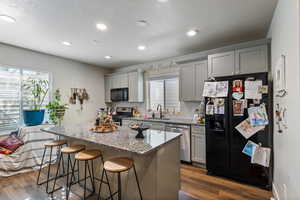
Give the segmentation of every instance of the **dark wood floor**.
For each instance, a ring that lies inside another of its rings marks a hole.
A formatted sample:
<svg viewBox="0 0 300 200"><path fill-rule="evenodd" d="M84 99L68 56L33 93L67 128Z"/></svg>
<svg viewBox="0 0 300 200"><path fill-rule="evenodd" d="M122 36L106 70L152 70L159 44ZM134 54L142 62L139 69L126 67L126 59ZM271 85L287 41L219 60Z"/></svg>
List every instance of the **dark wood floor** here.
<svg viewBox="0 0 300 200"><path fill-rule="evenodd" d="M206 174L206 170L200 168L184 165L182 165L181 172L182 188L179 195L181 200L269 200L271 196L271 192L260 189L250 186L241 184L220 178L208 176ZM44 191L44 187L36 186L36 172L30 172L28 173L14 176L7 178L0 178L0 200L45 200L49 198ZM63 193L59 192L55 192L56 199L64 199ZM75 200L80 199L73 194L71 200ZM97 198L91 198L92 200Z"/></svg>
<svg viewBox="0 0 300 200"><path fill-rule="evenodd" d="M191 199L183 199L186 200L198 199L201 200L269 200L272 195L271 192L251 186L242 184L225 179L206 175L206 170L201 168L185 165L181 165L181 191L191 197Z"/></svg>

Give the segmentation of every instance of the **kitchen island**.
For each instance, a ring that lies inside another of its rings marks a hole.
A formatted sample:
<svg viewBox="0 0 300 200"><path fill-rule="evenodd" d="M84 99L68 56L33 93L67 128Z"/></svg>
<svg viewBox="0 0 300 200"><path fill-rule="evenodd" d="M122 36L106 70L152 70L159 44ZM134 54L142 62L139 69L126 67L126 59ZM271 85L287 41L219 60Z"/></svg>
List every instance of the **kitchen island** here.
<svg viewBox="0 0 300 200"><path fill-rule="evenodd" d="M143 199L148 200L174 200L178 199L178 194L180 187L180 138L181 134L172 132L153 130L144 131L145 139L135 139L136 132L127 128L122 127L118 130L110 133L94 133L88 129L92 126L74 125L73 126L45 128L43 131L57 135L68 140L69 144L85 144L88 150L90 148L95 148L101 150L105 161L108 158L125 156L133 159L135 163L142 190ZM133 171L130 170L129 173L123 173L122 180L122 191L124 199L132 200L139 199L137 187L134 176ZM99 159L98 163L94 163L95 169L95 174L98 178L101 174L102 165ZM116 190L117 177L109 173L109 179L114 191ZM108 193L107 187L104 186L102 192L101 196L105 198L107 197Z"/></svg>

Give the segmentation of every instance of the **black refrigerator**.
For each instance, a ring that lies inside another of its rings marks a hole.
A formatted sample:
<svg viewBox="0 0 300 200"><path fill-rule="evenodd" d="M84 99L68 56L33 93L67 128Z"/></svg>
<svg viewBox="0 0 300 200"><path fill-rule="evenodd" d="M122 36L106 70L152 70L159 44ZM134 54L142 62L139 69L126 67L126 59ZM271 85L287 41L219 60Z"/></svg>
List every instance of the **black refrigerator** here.
<svg viewBox="0 0 300 200"><path fill-rule="evenodd" d="M228 81L228 95L222 99L224 99L224 114L206 114L205 117L206 139L206 166L209 175L223 176L237 181L249 184L266 189L270 189L272 181L272 153L271 154L270 167L265 167L255 164L251 164L251 157L243 153L242 151L248 140L250 140L265 147L270 147L272 152L273 143L272 128L272 90L271 85L268 79L268 73L256 73L254 74L250 74L222 77L216 78L215 81ZM245 80L262 80L262 85L268 85L268 92L262 95L262 99L258 102L255 100L247 99L247 104L243 110L242 116L234 116L233 105L235 99L233 96L233 85L235 80L240 80L244 86ZM248 117L247 107L248 108L259 103L260 104L265 103L270 125L266 125L265 128L247 139L234 128ZM205 102L206 106L213 99L206 97Z"/></svg>

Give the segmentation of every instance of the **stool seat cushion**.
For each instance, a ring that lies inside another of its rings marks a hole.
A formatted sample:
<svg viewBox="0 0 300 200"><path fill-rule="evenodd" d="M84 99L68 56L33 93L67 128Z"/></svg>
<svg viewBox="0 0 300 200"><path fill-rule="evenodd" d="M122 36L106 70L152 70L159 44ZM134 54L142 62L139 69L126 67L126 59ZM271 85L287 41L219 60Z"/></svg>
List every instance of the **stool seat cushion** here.
<svg viewBox="0 0 300 200"><path fill-rule="evenodd" d="M77 160L81 160L83 161L88 160L92 160L97 158L101 156L102 154L100 150L94 149L87 149L89 150L85 150L80 152L75 155L75 159Z"/></svg>
<svg viewBox="0 0 300 200"><path fill-rule="evenodd" d="M68 143L67 142L66 140L55 140L51 142L45 144L45 146L51 147L52 145L52 147L57 146L61 146Z"/></svg>
<svg viewBox="0 0 300 200"><path fill-rule="evenodd" d="M76 145L68 146L61 149L61 152L66 154L77 153L85 149L85 145L77 144Z"/></svg>
<svg viewBox="0 0 300 200"><path fill-rule="evenodd" d="M104 165L104 169L110 172L117 173L121 172L126 171L132 168L134 163L132 159L124 157L118 157L116 158L112 158L106 161L105 161Z"/></svg>

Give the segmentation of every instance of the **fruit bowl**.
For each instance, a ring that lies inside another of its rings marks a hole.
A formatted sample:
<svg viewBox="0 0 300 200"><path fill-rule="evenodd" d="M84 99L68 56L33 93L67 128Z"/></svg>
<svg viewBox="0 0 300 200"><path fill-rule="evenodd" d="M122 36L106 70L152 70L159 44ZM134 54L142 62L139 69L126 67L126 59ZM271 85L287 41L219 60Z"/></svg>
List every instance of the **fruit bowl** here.
<svg viewBox="0 0 300 200"><path fill-rule="evenodd" d="M134 137L138 139L143 139L144 137L143 131L147 130L151 127L146 125L145 125L141 123L142 124L138 124L137 123L133 124L130 124L129 127L130 128L133 130L137 131L139 133Z"/></svg>

